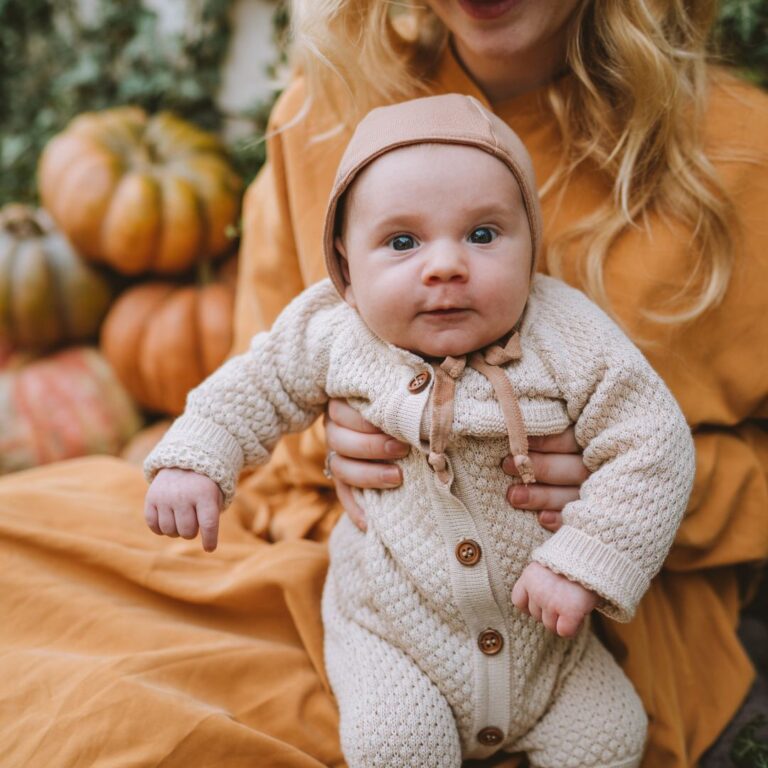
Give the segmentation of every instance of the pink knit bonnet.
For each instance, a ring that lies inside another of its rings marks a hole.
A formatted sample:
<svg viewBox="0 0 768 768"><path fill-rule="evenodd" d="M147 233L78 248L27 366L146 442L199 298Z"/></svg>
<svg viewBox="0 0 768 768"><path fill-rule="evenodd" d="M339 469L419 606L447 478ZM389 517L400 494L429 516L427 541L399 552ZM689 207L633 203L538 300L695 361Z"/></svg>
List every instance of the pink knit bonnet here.
<svg viewBox="0 0 768 768"><path fill-rule="evenodd" d="M368 113L358 125L342 157L328 204L324 230L324 249L327 271L342 297L347 286L333 239L338 232L338 208L340 200L361 170L382 155L398 148L425 143L459 144L478 148L501 160L514 175L519 185L529 224L532 246L531 275L534 271L541 238L541 212L531 159L521 140L508 125L484 107L473 97L457 94L447 94L416 99L375 109Z"/></svg>

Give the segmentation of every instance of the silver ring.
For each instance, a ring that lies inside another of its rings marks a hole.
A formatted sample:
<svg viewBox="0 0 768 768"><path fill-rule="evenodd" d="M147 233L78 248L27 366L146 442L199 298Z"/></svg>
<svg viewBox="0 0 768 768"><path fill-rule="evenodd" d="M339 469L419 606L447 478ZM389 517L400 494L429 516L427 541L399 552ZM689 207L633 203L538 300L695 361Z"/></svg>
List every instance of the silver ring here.
<svg viewBox="0 0 768 768"><path fill-rule="evenodd" d="M327 452L322 472L325 478L329 480L333 480L334 478L330 463L333 457L337 455L336 451L331 450Z"/></svg>

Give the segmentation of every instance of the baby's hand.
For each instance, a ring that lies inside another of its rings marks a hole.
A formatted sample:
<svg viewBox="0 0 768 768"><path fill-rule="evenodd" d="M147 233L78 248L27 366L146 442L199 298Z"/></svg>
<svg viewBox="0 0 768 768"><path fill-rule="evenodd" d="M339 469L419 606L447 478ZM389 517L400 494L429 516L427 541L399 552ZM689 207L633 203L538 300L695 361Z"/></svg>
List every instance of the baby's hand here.
<svg viewBox="0 0 768 768"><path fill-rule="evenodd" d="M193 539L200 530L204 550L210 552L216 549L217 542L220 512L223 502L223 495L217 484L206 476L187 470L175 468L167 468L159 471L150 485L145 501L145 520L152 531L159 535L164 534L173 537L181 536L186 539Z"/></svg>
<svg viewBox="0 0 768 768"><path fill-rule="evenodd" d="M596 594L581 585L551 571L541 564L534 562L527 566L514 586L512 593L512 602L519 609L541 622L551 631L562 637L572 637L577 633L584 619L597 605L599 598Z"/></svg>

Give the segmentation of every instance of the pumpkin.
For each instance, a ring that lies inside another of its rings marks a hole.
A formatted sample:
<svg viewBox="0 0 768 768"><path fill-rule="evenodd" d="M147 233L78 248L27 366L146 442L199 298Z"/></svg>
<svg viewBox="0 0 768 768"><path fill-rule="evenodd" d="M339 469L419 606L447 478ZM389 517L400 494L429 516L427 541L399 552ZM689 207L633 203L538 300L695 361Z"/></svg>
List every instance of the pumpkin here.
<svg viewBox="0 0 768 768"><path fill-rule="evenodd" d="M50 356L9 365L0 375L0 473L16 471L51 462L96 453L117 454L123 445L141 427L141 419L134 405L108 364L95 348L73 347Z"/></svg>
<svg viewBox="0 0 768 768"><path fill-rule="evenodd" d="M133 287L121 295L111 308L102 327L101 348L121 381L136 401L150 411L175 415L183 410L187 393L220 365L229 353L233 337L232 320L234 308L234 293L231 287L220 283L212 283L201 286L182 286L159 282L150 282Z"/></svg>
<svg viewBox="0 0 768 768"><path fill-rule="evenodd" d="M80 115L46 145L39 164L39 188L43 204L80 252L89 259L107 264L124 274L134 275L150 271L164 275L184 272L194 264L223 255L232 244L228 233L238 218L242 183L227 159L223 145L212 135L167 112L149 118L143 110L131 106Z"/></svg>
<svg viewBox="0 0 768 768"><path fill-rule="evenodd" d="M169 419L164 419L144 428L131 438L131 440L125 445L120 454L121 458L135 465L142 466L146 458L168 429L173 422Z"/></svg>
<svg viewBox="0 0 768 768"><path fill-rule="evenodd" d="M80 342L96 336L101 322L111 302L112 290L108 280L79 257L65 237L55 230L49 217L42 211L12 203L0 209L0 336L19 349L42 350L67 342Z"/></svg>

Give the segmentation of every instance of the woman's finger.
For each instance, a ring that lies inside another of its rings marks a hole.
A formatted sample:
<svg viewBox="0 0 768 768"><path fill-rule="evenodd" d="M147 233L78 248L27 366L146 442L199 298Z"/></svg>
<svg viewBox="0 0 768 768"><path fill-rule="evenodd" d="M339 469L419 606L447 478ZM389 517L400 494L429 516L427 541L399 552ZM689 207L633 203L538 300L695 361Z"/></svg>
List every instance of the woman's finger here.
<svg viewBox="0 0 768 768"><path fill-rule="evenodd" d="M354 498L351 487L342 481L335 479L334 482L337 496L345 511L355 525L359 529L364 532L367 530L367 522L364 510L359 506Z"/></svg>
<svg viewBox="0 0 768 768"><path fill-rule="evenodd" d="M529 446L529 450L544 453L581 453L581 448L576 441L574 427L570 426L563 432L555 435L541 436L529 436L528 440Z"/></svg>
<svg viewBox="0 0 768 768"><path fill-rule="evenodd" d="M578 499L580 494L580 487L572 486L542 485L535 483L526 485L516 484L509 487L507 494L508 502L515 508L529 511L552 510L560 511L570 502Z"/></svg>
<svg viewBox="0 0 768 768"><path fill-rule="evenodd" d="M362 461L348 458L335 452L331 457L329 463L329 468L334 479L356 488L364 488L387 489L397 487L403 482L400 470L396 465L369 461Z"/></svg>
<svg viewBox="0 0 768 768"><path fill-rule="evenodd" d="M562 516L561 512L552 510L543 510L538 513L537 518L540 525L544 528L554 533L562 527Z"/></svg>
<svg viewBox="0 0 768 768"><path fill-rule="evenodd" d="M362 417L359 412L350 406L345 400L337 399L330 399L327 411L327 419L335 423L339 426L356 432L381 433L381 430L376 427Z"/></svg>
<svg viewBox="0 0 768 768"><path fill-rule="evenodd" d="M574 486L579 486L588 478L590 473L584 465L580 454L542 453L531 451L529 457L532 463L537 483L553 485ZM506 456L502 463L502 469L507 475L520 476L511 456Z"/></svg>
<svg viewBox="0 0 768 768"><path fill-rule="evenodd" d="M408 446L382 433L361 432L340 426L335 422L328 420L326 424L326 441L329 449L345 457L353 459L380 460L384 461L404 457L410 451Z"/></svg>

